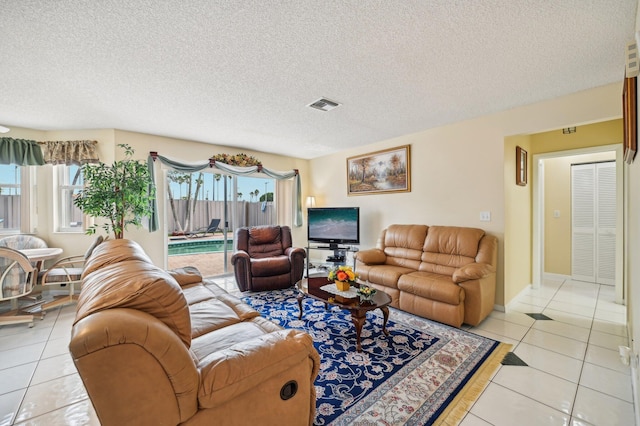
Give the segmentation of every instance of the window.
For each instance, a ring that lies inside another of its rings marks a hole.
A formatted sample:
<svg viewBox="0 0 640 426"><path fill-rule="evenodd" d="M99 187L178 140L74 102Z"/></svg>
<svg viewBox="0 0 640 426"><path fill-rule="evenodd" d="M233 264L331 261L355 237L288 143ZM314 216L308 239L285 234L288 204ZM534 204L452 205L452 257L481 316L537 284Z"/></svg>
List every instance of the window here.
<svg viewBox="0 0 640 426"><path fill-rule="evenodd" d="M22 190L22 167L14 165L0 165L0 232L21 232L21 222L22 202L21 198Z"/></svg>
<svg viewBox="0 0 640 426"><path fill-rule="evenodd" d="M84 182L81 167L77 165L56 165L58 174L57 178L58 184L58 207L57 214L58 220L57 227L59 232L84 232L82 211L74 205L73 200L83 188Z"/></svg>

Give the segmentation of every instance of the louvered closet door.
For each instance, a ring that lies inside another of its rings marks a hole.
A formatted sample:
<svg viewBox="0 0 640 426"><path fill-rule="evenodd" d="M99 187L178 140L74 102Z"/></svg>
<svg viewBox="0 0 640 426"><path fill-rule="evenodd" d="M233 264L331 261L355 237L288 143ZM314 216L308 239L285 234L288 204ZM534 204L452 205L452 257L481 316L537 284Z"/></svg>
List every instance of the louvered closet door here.
<svg viewBox="0 0 640 426"><path fill-rule="evenodd" d="M615 163L611 162L609 163L600 163L596 164L596 182L597 186L596 201L597 199L596 224L596 251L597 255L596 262L596 283L615 285L615 258L616 236L616 172Z"/></svg>
<svg viewBox="0 0 640 426"><path fill-rule="evenodd" d="M614 162L572 165L572 279L613 285L615 277L615 253L616 195L615 166Z"/></svg>
<svg viewBox="0 0 640 426"><path fill-rule="evenodd" d="M572 278L576 280L595 282L595 194L594 190L595 184L595 168L593 164L571 165L572 189Z"/></svg>

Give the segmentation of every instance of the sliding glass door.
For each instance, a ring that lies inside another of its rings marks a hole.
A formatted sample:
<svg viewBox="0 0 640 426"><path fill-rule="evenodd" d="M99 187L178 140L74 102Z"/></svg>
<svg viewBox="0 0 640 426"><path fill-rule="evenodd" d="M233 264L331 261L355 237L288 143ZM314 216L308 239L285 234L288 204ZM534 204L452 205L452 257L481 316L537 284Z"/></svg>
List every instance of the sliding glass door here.
<svg viewBox="0 0 640 426"><path fill-rule="evenodd" d="M275 180L269 178L234 176L204 171L190 174L171 171L167 175L167 224L169 236L168 259L169 269L184 266L196 266L204 276L216 276L233 272L230 260L234 246L233 241L235 229L239 227L275 224L277 220L275 208Z"/></svg>

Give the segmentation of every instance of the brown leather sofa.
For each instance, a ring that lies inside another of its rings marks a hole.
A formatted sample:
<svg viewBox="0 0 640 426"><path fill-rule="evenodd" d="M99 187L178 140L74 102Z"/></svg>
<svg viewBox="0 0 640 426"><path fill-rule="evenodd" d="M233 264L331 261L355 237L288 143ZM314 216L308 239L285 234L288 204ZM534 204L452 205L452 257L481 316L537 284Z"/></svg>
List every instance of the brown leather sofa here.
<svg viewBox="0 0 640 426"><path fill-rule="evenodd" d="M320 361L310 336L298 330L286 330L259 316L258 312L201 276L195 268L166 271L154 266L139 245L129 240L114 240L101 243L87 261L69 348L76 366L102 425L249 425L313 424L316 398L313 383L318 373Z"/></svg>
<svg viewBox="0 0 640 426"><path fill-rule="evenodd" d="M493 310L495 299L497 256L497 238L486 234L482 229L461 227L414 225L392 225L382 231L375 248L356 252L356 269L361 279L369 282L372 286L389 294L392 299L392 306L420 316L457 327L465 323L476 326Z"/></svg>
<svg viewBox="0 0 640 426"><path fill-rule="evenodd" d="M291 229L287 226L257 226L238 228L235 233L236 249L231 259L237 284L241 291L261 291L287 288L296 284L302 277L304 269L306 254L305 249L292 247Z"/></svg>

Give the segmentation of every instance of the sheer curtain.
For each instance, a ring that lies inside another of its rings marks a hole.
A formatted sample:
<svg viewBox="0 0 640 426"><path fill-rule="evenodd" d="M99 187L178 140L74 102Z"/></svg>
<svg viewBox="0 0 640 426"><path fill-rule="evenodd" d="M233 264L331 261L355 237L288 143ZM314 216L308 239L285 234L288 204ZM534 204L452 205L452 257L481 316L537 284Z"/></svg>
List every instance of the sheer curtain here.
<svg viewBox="0 0 640 426"><path fill-rule="evenodd" d="M300 177L297 169L289 171L280 171L274 170L261 166L252 166L246 167L234 166L210 159L203 163L188 164L167 158L156 153L152 153L148 158L148 167L155 185L154 159L158 159L162 163L178 171L186 173L194 173L205 169L209 167L218 169L232 175L241 176L249 175L261 172L274 179L279 180L283 180L292 179L294 183L293 188L294 211L293 224L298 227L302 226L301 191ZM154 199L153 212L149 226L151 232L158 230L157 204Z"/></svg>

